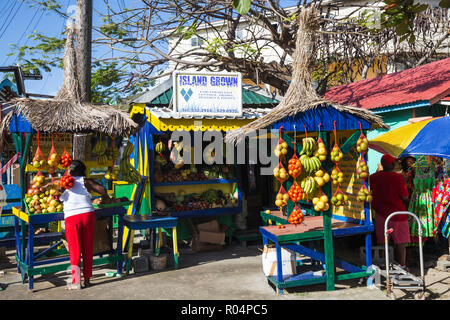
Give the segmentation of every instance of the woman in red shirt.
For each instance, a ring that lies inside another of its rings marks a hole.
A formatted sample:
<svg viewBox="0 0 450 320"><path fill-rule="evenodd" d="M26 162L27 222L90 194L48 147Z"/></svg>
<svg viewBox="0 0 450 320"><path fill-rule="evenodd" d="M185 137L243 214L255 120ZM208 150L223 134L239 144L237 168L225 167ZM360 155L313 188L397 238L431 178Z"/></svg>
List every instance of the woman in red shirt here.
<svg viewBox="0 0 450 320"><path fill-rule="evenodd" d="M403 176L393 171L395 166L396 158L387 154L382 157L381 162L383 170L375 173L370 176L370 187L372 191L373 199L371 204L372 208L375 212L375 228L378 244L384 244L384 225L387 217L394 212L399 211L407 211L406 202L409 196L405 180ZM406 243L410 243L410 238L409 227L406 215L397 215L389 220L388 228L393 228L394 232L391 234L394 242L395 258L398 263L404 268L406 264Z"/></svg>

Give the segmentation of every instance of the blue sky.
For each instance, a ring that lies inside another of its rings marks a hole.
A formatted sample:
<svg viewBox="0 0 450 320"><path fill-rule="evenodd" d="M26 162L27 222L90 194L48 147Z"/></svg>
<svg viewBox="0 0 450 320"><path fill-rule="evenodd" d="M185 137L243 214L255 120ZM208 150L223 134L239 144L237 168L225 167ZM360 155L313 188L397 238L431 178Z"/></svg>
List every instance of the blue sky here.
<svg viewBox="0 0 450 320"><path fill-rule="evenodd" d="M35 29L46 36L55 37L62 37L62 32L66 22L65 18L52 11L43 11L40 6L32 6L33 0L0 0L0 66L16 65L17 61L15 56L7 56L11 51L11 44L15 44L20 46L27 45L32 45L33 41L27 38ZM54 68L50 73L41 70L43 80L27 80L25 83L26 91L30 93L36 93L54 95L57 93L63 81L63 74L62 70ZM103 0L93 0L94 8L93 25L99 25L99 18L95 11L106 12L106 7ZM127 7L132 7L134 3L140 3L140 0L107 0L112 8L124 7L126 2ZM92 57L98 57L113 53L108 49L93 46ZM76 5L76 0L59 0L62 6L61 12L70 12L71 6ZM290 6L295 5L297 1L293 0L286 0L281 2L286 6Z"/></svg>

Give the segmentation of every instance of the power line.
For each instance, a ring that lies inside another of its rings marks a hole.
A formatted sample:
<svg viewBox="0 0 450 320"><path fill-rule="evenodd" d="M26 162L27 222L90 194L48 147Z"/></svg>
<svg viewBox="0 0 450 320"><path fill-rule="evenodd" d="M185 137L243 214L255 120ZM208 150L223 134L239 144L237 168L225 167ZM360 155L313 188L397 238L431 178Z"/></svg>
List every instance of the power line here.
<svg viewBox="0 0 450 320"><path fill-rule="evenodd" d="M9 18L11 13L14 9L17 4L17 2L14 2L14 3L6 17L3 21L4 21L1 27L0 26L0 31L6 26L7 22L7 21Z"/></svg>
<svg viewBox="0 0 450 320"><path fill-rule="evenodd" d="M15 17L22 6L24 2L25 1L22 1L12 17L11 18L8 24L5 29L4 29L2 34L0 35L0 39L2 38L5 33L8 29L8 28Z"/></svg>

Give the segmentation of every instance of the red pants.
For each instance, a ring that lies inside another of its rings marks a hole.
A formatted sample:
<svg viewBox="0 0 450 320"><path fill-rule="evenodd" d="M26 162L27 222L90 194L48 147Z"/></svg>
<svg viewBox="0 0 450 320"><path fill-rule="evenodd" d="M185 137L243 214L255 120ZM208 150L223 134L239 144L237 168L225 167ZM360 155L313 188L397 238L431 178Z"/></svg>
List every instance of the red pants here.
<svg viewBox="0 0 450 320"><path fill-rule="evenodd" d="M72 268L72 279L73 283L79 283L79 272L77 277L76 275L77 270L80 270L81 254L83 258L83 275L85 280L90 279L92 275L93 255L94 227L96 218L94 212L89 212L87 213L79 214L65 218L65 233L68 244L70 257L70 261Z"/></svg>

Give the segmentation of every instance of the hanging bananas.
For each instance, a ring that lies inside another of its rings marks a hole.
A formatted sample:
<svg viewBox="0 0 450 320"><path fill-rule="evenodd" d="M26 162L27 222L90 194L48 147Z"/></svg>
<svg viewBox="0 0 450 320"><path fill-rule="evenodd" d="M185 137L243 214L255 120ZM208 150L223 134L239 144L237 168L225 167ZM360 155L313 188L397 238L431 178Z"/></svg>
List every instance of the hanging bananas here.
<svg viewBox="0 0 450 320"><path fill-rule="evenodd" d="M317 147L316 142L313 138L309 137L302 139L303 145L302 151L301 151L300 155L305 154L308 156L310 156L313 154Z"/></svg>
<svg viewBox="0 0 450 320"><path fill-rule="evenodd" d="M318 185L316 181L315 181L313 177L308 176L301 181L301 187L306 195L307 193L309 197L315 194L318 189Z"/></svg>
<svg viewBox="0 0 450 320"><path fill-rule="evenodd" d="M321 165L321 163L318 157L316 156L312 156L312 154L316 151L317 147L316 141L312 138L303 138L303 147L299 159L305 172L310 173L314 172L320 169Z"/></svg>
<svg viewBox="0 0 450 320"><path fill-rule="evenodd" d="M122 180L126 181L130 183L136 183L140 182L141 177L137 169L132 166L129 160L129 158L132 152L133 152L134 147L135 146L131 143L129 141L124 150L119 166L120 173L122 174Z"/></svg>

